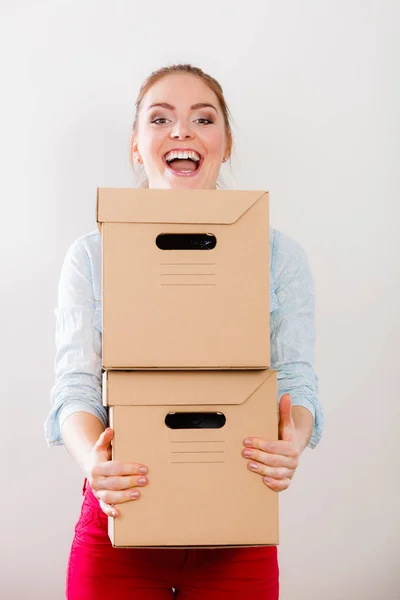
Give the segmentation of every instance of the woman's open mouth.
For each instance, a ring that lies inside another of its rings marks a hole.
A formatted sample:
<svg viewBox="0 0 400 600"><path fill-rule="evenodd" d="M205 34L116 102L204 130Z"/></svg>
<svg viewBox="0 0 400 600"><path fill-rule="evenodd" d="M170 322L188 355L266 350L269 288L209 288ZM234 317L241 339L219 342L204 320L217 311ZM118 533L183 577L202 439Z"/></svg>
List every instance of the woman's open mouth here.
<svg viewBox="0 0 400 600"><path fill-rule="evenodd" d="M191 177L197 174L200 169L204 159L198 152L191 150L176 149L168 152L163 158L164 162L168 168L174 175L182 177Z"/></svg>

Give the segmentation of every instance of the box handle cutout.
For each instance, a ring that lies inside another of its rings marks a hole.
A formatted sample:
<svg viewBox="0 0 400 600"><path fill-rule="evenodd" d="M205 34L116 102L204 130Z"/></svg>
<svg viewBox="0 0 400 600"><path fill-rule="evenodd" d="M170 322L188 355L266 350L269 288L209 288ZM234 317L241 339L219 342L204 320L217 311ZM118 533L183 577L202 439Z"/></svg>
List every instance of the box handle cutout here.
<svg viewBox="0 0 400 600"><path fill-rule="evenodd" d="M157 247L162 250L210 250L215 248L217 242L216 237L212 234L199 234L195 233L191 234L186 233L184 234L164 233L157 236L156 241Z"/></svg>
<svg viewBox="0 0 400 600"><path fill-rule="evenodd" d="M198 412L176 412L172 413L168 413L165 419L165 424L172 429L218 429L223 427L226 422L226 418L224 414L220 412L206 412L202 413Z"/></svg>

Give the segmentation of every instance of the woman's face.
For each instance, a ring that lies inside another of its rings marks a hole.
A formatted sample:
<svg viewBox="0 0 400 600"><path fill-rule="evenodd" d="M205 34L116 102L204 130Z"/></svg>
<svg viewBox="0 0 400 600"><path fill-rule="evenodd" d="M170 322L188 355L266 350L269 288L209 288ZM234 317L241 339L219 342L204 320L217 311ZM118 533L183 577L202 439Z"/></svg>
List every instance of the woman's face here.
<svg viewBox="0 0 400 600"><path fill-rule="evenodd" d="M164 77L152 86L143 99L138 119L137 130L132 136L132 151L134 160L143 164L149 183L149 188L170 189L211 189L215 188L221 164L229 151L223 115L216 94L199 78L189 74L172 74Z"/></svg>

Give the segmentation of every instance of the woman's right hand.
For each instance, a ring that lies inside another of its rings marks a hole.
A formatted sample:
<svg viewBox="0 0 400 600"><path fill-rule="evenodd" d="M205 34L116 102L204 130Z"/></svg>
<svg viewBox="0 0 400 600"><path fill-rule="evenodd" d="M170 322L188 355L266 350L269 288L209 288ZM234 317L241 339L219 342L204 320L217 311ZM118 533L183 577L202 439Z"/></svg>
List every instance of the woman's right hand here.
<svg viewBox="0 0 400 600"><path fill-rule="evenodd" d="M135 463L128 464L111 460L111 444L114 434L113 429L107 428L100 436L90 452L85 468L86 476L95 496L98 498L100 506L104 513L113 517L117 517L120 513L113 505L126 502L137 499L140 495L139 487L144 487L148 482L146 475L148 471L147 467L143 464Z"/></svg>

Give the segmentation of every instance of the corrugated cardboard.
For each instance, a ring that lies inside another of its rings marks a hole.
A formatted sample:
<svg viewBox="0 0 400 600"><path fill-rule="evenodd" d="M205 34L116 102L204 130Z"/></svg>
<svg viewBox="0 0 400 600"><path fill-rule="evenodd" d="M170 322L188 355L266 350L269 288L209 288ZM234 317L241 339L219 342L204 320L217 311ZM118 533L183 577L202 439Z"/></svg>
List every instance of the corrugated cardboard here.
<svg viewBox="0 0 400 600"><path fill-rule="evenodd" d="M248 471L247 460L241 454L246 436L257 436L271 441L278 438L277 371L259 371L200 371L184 372L108 371L104 373L103 388L103 400L110 413L110 425L116 430L112 448L112 459L128 463L137 462L145 464L149 470L149 484L142 489L140 499L117 505L121 516L109 520L109 533L114 547L209 547L268 545L278 543L278 494L270 490L263 482L261 475ZM171 429L165 422L167 415L184 412L206 413L221 413L227 420L222 428Z"/></svg>
<svg viewBox="0 0 400 600"><path fill-rule="evenodd" d="M270 367L269 288L269 244L268 193L260 191L120 189L100 188L98 192L97 219L102 233L103 263L103 369L264 369ZM206 235L217 244L211 249L167 250L158 248L162 234Z"/></svg>

